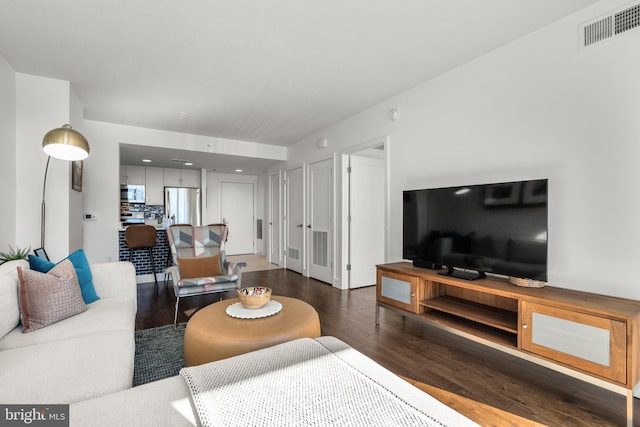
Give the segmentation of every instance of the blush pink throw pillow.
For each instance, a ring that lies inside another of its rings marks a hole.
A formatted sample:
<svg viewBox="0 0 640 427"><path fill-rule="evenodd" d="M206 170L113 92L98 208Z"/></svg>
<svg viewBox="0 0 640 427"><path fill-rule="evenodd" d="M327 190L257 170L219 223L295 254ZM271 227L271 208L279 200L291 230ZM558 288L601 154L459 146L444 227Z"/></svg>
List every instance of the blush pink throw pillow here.
<svg viewBox="0 0 640 427"><path fill-rule="evenodd" d="M18 267L19 285L19 303L24 333L37 330L87 310L87 306L84 302L76 273L72 263L67 259L53 267L48 273L43 273Z"/></svg>

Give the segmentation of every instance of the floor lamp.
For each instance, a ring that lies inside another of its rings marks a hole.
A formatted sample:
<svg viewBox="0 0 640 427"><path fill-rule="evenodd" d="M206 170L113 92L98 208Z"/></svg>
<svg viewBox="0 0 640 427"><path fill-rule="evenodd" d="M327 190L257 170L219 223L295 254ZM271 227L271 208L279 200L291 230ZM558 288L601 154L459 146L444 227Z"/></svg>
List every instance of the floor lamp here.
<svg viewBox="0 0 640 427"><path fill-rule="evenodd" d="M68 161L78 161L86 159L89 155L90 149L88 142L83 135L73 129L69 124L65 124L61 128L57 128L50 131L44 136L42 143L42 149L48 156L44 175L41 210L41 248L44 249L45 243L45 197L47 176L49 164L51 157Z"/></svg>

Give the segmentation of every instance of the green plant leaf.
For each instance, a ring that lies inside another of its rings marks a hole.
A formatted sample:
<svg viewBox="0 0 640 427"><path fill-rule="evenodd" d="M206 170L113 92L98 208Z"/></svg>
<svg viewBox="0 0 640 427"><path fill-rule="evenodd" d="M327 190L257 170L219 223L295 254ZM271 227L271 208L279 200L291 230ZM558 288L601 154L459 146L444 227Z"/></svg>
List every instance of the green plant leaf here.
<svg viewBox="0 0 640 427"><path fill-rule="evenodd" d="M22 249L16 245L15 249L9 244L9 252L0 252L0 264L11 261L15 260L26 259L28 258L28 254L32 248L30 247Z"/></svg>

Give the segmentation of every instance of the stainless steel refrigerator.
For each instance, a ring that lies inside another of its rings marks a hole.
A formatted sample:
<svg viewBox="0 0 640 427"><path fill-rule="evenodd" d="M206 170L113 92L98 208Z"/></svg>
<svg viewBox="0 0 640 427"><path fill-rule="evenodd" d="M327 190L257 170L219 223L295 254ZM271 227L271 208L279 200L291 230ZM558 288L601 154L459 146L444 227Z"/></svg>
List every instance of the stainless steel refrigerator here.
<svg viewBox="0 0 640 427"><path fill-rule="evenodd" d="M201 225L201 192L199 188L187 188L165 187L165 216L171 219L171 224L182 224Z"/></svg>

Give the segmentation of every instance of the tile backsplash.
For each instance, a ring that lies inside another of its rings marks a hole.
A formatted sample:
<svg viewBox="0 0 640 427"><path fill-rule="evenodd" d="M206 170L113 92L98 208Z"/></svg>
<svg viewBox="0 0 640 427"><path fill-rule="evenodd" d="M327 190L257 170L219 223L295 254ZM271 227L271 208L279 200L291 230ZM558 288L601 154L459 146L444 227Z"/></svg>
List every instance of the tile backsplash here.
<svg viewBox="0 0 640 427"><path fill-rule="evenodd" d="M136 204L131 204L129 208L131 212L144 212L145 219L148 219L162 217L164 216L164 208L163 206Z"/></svg>
<svg viewBox="0 0 640 427"><path fill-rule="evenodd" d="M148 206L144 206L145 219L162 217L164 216L164 207L162 206Z"/></svg>

